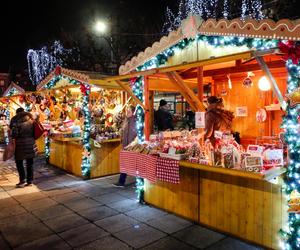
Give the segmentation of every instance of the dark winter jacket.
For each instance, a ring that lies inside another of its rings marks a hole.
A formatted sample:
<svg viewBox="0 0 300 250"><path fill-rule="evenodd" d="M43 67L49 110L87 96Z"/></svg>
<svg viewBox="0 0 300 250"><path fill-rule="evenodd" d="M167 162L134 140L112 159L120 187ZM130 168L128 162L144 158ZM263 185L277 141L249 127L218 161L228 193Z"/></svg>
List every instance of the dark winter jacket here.
<svg viewBox="0 0 300 250"><path fill-rule="evenodd" d="M123 148L130 144L136 137L137 136L136 121L135 117L133 116L129 118L126 118L123 125L123 126L121 130L121 140L122 146Z"/></svg>
<svg viewBox="0 0 300 250"><path fill-rule="evenodd" d="M164 108L159 108L155 113L155 122L157 126L159 132L160 131L164 131L169 129L174 131L173 120L171 113L167 110L162 109Z"/></svg>
<svg viewBox="0 0 300 250"><path fill-rule="evenodd" d="M218 130L223 131L230 131L231 129L232 121L234 117L233 113L229 111L215 107L214 105L210 105L207 109L207 111L205 114L205 139L210 139L211 143L215 146L215 142L214 131Z"/></svg>
<svg viewBox="0 0 300 250"><path fill-rule="evenodd" d="M35 157L37 152L37 147L35 143L34 136L34 134L33 119L31 114L26 112L23 112L19 113L11 119L10 127L13 139L15 139L15 160L19 160L30 159Z"/></svg>

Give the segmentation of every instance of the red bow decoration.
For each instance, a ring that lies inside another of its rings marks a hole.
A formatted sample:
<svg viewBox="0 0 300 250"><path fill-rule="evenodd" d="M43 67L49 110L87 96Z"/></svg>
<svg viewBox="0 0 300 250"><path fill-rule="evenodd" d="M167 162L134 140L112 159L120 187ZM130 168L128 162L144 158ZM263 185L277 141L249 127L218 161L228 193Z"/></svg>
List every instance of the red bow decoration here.
<svg viewBox="0 0 300 250"><path fill-rule="evenodd" d="M57 65L54 71L54 74L57 76L61 75L61 68L58 64L58 67Z"/></svg>
<svg viewBox="0 0 300 250"><path fill-rule="evenodd" d="M19 101L22 105L24 103L26 99L24 98L26 98L25 95L22 95L19 97Z"/></svg>
<svg viewBox="0 0 300 250"><path fill-rule="evenodd" d="M134 78L131 78L129 83L131 88L133 87L137 79L137 77L132 77Z"/></svg>
<svg viewBox="0 0 300 250"><path fill-rule="evenodd" d="M90 90L90 86L82 83L80 83L80 90L82 94L86 95L88 90L89 92Z"/></svg>
<svg viewBox="0 0 300 250"><path fill-rule="evenodd" d="M283 58L285 61L289 59L291 59L294 65L299 63L300 55L300 45L296 43L293 41L289 41L285 43L283 42L279 42L278 46L281 52L286 54L283 57Z"/></svg>

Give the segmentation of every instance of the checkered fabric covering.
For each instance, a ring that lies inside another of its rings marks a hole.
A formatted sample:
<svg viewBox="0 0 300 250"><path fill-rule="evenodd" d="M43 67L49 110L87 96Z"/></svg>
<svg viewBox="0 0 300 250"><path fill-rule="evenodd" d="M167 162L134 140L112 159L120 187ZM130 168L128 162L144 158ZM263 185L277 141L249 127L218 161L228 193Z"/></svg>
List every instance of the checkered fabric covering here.
<svg viewBox="0 0 300 250"><path fill-rule="evenodd" d="M180 161L171 159L160 157L159 156L157 162L156 167L156 171L157 179L162 181L172 183L177 184L180 182L179 169L179 162Z"/></svg>
<svg viewBox="0 0 300 250"><path fill-rule="evenodd" d="M132 176L138 176L146 179L152 182L155 182L157 178L156 177L156 170L157 156L148 155L134 152L130 151L121 151L120 154L120 171L121 173L125 173Z"/></svg>
<svg viewBox="0 0 300 250"><path fill-rule="evenodd" d="M137 166L137 158L139 155L138 153L129 151L121 151L120 154L120 171L121 173L125 173L132 176L136 176Z"/></svg>
<svg viewBox="0 0 300 250"><path fill-rule="evenodd" d="M148 155L144 154L139 154L139 155L137 158L137 175L150 181L151 182L155 182L156 180L156 170L157 156Z"/></svg>

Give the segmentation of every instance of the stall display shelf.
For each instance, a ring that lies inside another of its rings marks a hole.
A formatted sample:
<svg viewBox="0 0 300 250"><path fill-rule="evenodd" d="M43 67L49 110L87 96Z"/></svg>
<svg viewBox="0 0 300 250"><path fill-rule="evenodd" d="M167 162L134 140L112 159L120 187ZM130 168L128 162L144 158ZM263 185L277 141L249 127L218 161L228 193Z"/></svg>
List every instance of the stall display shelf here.
<svg viewBox="0 0 300 250"><path fill-rule="evenodd" d="M265 180L270 180L282 174L286 171L285 168L275 168L268 170L263 173L249 172L236 169L231 169L227 168L217 167L195 163L193 163L185 161L180 161L179 165L182 167L191 168L197 169L205 171L212 172L234 176L242 177L250 179Z"/></svg>

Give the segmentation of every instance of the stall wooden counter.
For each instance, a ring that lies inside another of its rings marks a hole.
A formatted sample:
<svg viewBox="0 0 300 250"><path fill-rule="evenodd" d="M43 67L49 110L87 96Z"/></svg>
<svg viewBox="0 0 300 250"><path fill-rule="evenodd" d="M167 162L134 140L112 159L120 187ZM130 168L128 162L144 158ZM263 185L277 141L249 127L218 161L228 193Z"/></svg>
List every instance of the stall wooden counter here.
<svg viewBox="0 0 300 250"><path fill-rule="evenodd" d="M281 169L279 172L266 175L255 173L209 166L180 161L180 184L173 184L157 181L155 184L145 180L145 201L148 203L176 214L211 228L266 247L275 249L279 248L278 232L285 223L285 203L281 188L281 178L278 179L278 184L273 184L266 181L285 171Z"/></svg>
<svg viewBox="0 0 300 250"><path fill-rule="evenodd" d="M50 148L51 155L50 153L49 163L68 172L76 175L82 177L81 166L82 159L83 149L81 138L63 138L51 137ZM113 139L111 140L107 140L102 142L100 148L96 147L92 144L91 157L91 164L90 177L93 178L105 176L119 173L119 154L121 147L119 139Z"/></svg>

